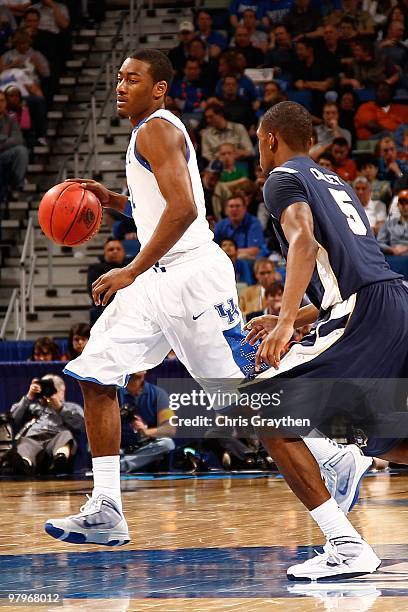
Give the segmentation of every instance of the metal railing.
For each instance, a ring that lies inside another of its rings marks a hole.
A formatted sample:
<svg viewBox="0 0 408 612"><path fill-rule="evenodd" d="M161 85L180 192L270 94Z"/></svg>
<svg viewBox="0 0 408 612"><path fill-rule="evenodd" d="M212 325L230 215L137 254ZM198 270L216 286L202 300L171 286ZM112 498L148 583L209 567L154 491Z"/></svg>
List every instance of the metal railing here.
<svg viewBox="0 0 408 612"><path fill-rule="evenodd" d="M9 303L7 311L0 330L0 340L4 340L6 336L8 326L13 313L14 315L14 336L16 340L26 340L26 328L27 312L34 315L34 292L36 257L34 246L34 228L33 219L30 218L27 226L25 239L19 264L19 289L14 289Z"/></svg>

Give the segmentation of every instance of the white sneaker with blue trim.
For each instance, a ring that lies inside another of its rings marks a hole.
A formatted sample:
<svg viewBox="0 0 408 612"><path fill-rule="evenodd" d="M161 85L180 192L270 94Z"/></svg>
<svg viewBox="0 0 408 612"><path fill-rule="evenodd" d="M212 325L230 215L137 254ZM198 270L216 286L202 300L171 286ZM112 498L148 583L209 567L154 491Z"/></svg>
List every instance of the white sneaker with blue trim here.
<svg viewBox="0 0 408 612"><path fill-rule="evenodd" d="M86 503L81 507L78 514L59 519L49 519L44 526L46 533L55 538L65 542L80 544L97 544L109 546L117 546L125 544L129 542L130 538L126 521L122 512L114 501L103 494L99 494L96 498L90 497Z"/></svg>
<svg viewBox="0 0 408 612"><path fill-rule="evenodd" d="M358 500L361 481L368 470L372 467L373 461L372 457L365 457L357 446L352 443L341 448L337 454L321 466L322 474L328 490L346 516Z"/></svg>
<svg viewBox="0 0 408 612"><path fill-rule="evenodd" d="M375 572L381 564L381 560L377 556L371 547L363 540L353 540L348 537L332 539L327 542L323 549L323 553L319 553L314 557L308 560L303 563L291 566L287 571L287 576L289 580L304 581L334 581L348 579Z"/></svg>

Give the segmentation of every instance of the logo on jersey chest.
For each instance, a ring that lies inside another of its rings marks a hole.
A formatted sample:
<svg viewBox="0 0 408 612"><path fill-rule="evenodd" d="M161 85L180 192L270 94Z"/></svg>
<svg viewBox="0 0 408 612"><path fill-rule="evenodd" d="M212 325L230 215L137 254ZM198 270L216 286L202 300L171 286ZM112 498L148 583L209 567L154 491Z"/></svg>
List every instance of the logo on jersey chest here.
<svg viewBox="0 0 408 612"><path fill-rule="evenodd" d="M233 298L229 298L226 303L221 303L214 306L221 318L228 318L228 324L232 323L236 320L240 320L240 313L238 307L235 303Z"/></svg>

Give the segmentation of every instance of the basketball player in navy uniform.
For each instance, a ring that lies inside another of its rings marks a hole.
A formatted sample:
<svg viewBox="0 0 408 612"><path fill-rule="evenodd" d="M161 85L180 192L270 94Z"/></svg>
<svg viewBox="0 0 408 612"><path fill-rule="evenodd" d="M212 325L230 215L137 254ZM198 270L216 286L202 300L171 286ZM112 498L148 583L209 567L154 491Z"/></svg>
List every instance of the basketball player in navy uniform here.
<svg viewBox="0 0 408 612"><path fill-rule="evenodd" d="M285 287L279 317L265 316L256 318L247 324L250 342L262 339L256 358L257 363L266 362L273 367L258 376L257 381L272 383L275 376L292 378L397 379L407 378L408 350L408 290L401 277L389 268L372 233L363 208L351 187L335 174L318 166L308 155L312 133L311 116L300 104L283 101L267 111L261 121L258 131L261 167L268 176L264 188L264 201L271 215L281 249L287 260ZM335 500L324 486L312 455L317 439L307 436L304 440L266 438L264 442L294 492L305 505L327 538L323 554L288 569L288 578L294 580L341 579L374 572L381 561L341 512ZM406 431L397 439L376 439L368 442L365 452L369 455L406 463L408 459ZM293 328L312 322L314 326L309 335L283 352L293 333ZM312 303L299 309L300 302L306 292Z"/></svg>
<svg viewBox="0 0 408 612"><path fill-rule="evenodd" d="M167 56L157 50L140 50L125 59L118 73L117 106L119 115L129 118L132 128L126 159L126 169L129 197L112 192L103 185L88 179L72 179L97 195L102 205L134 217L142 250L129 265L102 275L92 284L93 303L107 307L91 330L90 338L81 356L67 363L65 373L78 379L84 396L86 429L91 448L94 485L92 496L76 515L48 520L45 527L48 534L63 541L78 544L122 545L130 540L128 526L122 510L119 461L120 419L115 388L126 386L129 375L136 371L148 370L161 363L172 348L194 378L205 388L219 379L231 380L233 386L254 369L255 349L246 343L237 299L234 270L230 260L214 241L206 219L204 195L194 149L184 124L165 107L165 99L174 71ZM371 462L361 455L354 444L341 449L324 438L313 438L313 453L332 483L331 493L346 514L352 508L361 478ZM338 487L337 482L347 482L347 486Z"/></svg>

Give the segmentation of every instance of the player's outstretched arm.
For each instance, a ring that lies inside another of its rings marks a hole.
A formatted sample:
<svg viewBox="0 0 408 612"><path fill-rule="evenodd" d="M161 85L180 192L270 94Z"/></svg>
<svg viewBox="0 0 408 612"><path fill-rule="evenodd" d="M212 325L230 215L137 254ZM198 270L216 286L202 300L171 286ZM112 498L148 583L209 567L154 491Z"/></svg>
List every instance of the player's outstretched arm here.
<svg viewBox="0 0 408 612"><path fill-rule="evenodd" d="M246 337L246 341L252 346L259 340L263 339L267 334L275 328L279 320L278 316L274 315L261 315L250 320L244 327L244 329L250 331ZM294 326L295 328L314 323L316 321L319 311L313 304L308 304L308 305L301 307L298 311Z"/></svg>
<svg viewBox="0 0 408 612"><path fill-rule="evenodd" d="M92 192L97 196L103 207L111 208L121 213L123 213L125 209L128 199L126 195L118 194L108 189L102 184L91 179L83 178L72 178L65 181L70 182L79 183L81 187Z"/></svg>
<svg viewBox="0 0 408 612"><path fill-rule="evenodd" d="M298 202L289 206L283 211L280 222L289 245L287 259L286 276L281 308L276 327L264 339L258 350L256 358L256 368L259 368L262 359L277 369L279 368L281 354L285 346L292 336L294 326L297 321L300 304L312 277L316 263L316 258L319 247L313 232L313 218L309 205L305 202Z"/></svg>

